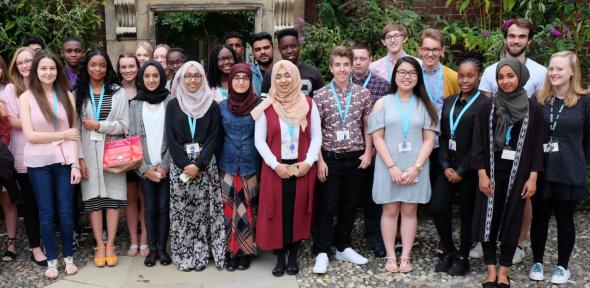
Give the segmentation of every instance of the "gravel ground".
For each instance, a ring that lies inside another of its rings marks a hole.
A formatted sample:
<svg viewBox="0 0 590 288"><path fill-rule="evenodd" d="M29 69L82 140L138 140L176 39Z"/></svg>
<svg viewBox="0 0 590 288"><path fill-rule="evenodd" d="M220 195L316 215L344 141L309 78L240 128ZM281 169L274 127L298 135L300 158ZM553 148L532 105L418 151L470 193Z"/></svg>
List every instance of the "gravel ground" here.
<svg viewBox="0 0 590 288"><path fill-rule="evenodd" d="M297 278L300 287L462 287L479 287L485 276L485 267L480 259L471 259L472 272L464 277L454 277L441 273L434 273L434 266L437 260L433 248L438 238L432 221L425 216L420 216L417 236L418 246L414 248L412 262L414 271L407 274L392 274L385 272L383 259L375 258L369 250L362 236L362 218L356 222L353 237L353 246L361 254L369 258L369 264L361 266L331 260L328 273L319 276L312 273L314 261L311 251L311 241L304 242L300 255L301 270ZM22 221L19 218L18 242L18 256L16 262L8 263L0 262L0 287L43 287L51 283L43 278L44 268L37 266L29 260L30 254L26 238ZM569 282L559 287L590 287L590 250L590 206L586 204L578 208L575 216L577 233L576 243L570 263L571 278ZM522 263L515 265L511 275L512 287L552 287L548 280L557 258L556 229L554 220L551 221L545 257L545 276L547 280L543 282L533 282L528 279L528 272L532 263L531 250L527 248L527 256ZM93 242L91 234L83 234L79 248L74 252L75 261L79 268L92 264ZM125 253L128 247L128 235L126 225L122 216L117 244L120 253ZM5 231L4 223L0 224L0 235ZM458 227L458 223L454 223L454 227ZM5 249L3 243L1 252Z"/></svg>

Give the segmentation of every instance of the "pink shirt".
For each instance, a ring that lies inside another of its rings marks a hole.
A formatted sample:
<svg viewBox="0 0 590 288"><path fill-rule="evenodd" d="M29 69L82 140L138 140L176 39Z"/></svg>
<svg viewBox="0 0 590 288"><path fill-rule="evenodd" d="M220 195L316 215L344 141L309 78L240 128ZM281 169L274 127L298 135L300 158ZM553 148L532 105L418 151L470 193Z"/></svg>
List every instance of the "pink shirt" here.
<svg viewBox="0 0 590 288"><path fill-rule="evenodd" d="M369 69L371 73L381 77L390 83L392 76L392 72L396 63L387 55L375 61L370 64ZM422 62L421 60L415 57L411 56L415 59L421 64ZM409 56L411 55L405 54L402 56Z"/></svg>
<svg viewBox="0 0 590 288"><path fill-rule="evenodd" d="M15 159L14 166L15 170L19 173L26 173L27 171L26 167L23 162L23 153L24 147L27 141L21 129L12 128L11 131L9 149L12 153ZM13 84L9 84L5 87L3 95L0 96L6 105L7 114L12 117L16 118L20 118L19 114L19 102L18 98L16 94L16 88Z"/></svg>
<svg viewBox="0 0 590 288"><path fill-rule="evenodd" d="M35 144L27 142L24 147L24 165L27 167L41 167L58 163L64 165L73 164L77 155L77 141L66 140L61 143L56 145L53 143ZM29 90L20 97L28 97L29 102L32 127L34 131L41 132L55 132L54 121L48 121L44 116L35 98ZM62 104L58 102L59 110L59 121L57 131L63 131L70 127L65 110ZM47 100L53 111L54 100L52 96L48 96Z"/></svg>

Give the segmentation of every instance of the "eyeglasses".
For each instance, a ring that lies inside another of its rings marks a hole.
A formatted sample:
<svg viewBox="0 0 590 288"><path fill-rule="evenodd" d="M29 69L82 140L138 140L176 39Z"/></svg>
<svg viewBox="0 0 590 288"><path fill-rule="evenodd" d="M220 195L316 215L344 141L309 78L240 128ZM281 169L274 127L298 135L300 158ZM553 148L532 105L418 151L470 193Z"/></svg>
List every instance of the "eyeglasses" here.
<svg viewBox="0 0 590 288"><path fill-rule="evenodd" d="M222 57L218 58L218 63L221 64L226 62L233 63L234 61L233 57L229 56L225 57Z"/></svg>
<svg viewBox="0 0 590 288"><path fill-rule="evenodd" d="M396 71L396 73L399 77L405 78L404 77L410 76L410 78L415 78L417 77L417 73L416 70L408 70L410 71L403 70L400 70Z"/></svg>
<svg viewBox="0 0 590 288"><path fill-rule="evenodd" d="M393 35L388 35L384 37L386 38L384 38L386 41L399 40L405 36L405 34L395 34Z"/></svg>
<svg viewBox="0 0 590 288"><path fill-rule="evenodd" d="M185 74L183 77L184 79L188 81L192 79L197 80L203 79L201 78L204 77L200 74L195 74L193 75L189 74Z"/></svg>
<svg viewBox="0 0 590 288"><path fill-rule="evenodd" d="M168 60L167 65L174 66L180 66L182 65L187 61L182 59L181 60L173 61L169 61Z"/></svg>
<svg viewBox="0 0 590 288"><path fill-rule="evenodd" d="M237 76L232 77L232 81L238 82L242 81L243 82L250 82L250 78L247 76L242 77L235 75Z"/></svg>
<svg viewBox="0 0 590 288"><path fill-rule="evenodd" d="M433 54L438 54L443 50L440 48L421 48L423 47L419 48L424 52L422 53L428 54L432 53Z"/></svg>
<svg viewBox="0 0 590 288"><path fill-rule="evenodd" d="M26 60L18 62L16 62L16 66L18 67L23 65L32 63L34 61L31 59L26 59Z"/></svg>

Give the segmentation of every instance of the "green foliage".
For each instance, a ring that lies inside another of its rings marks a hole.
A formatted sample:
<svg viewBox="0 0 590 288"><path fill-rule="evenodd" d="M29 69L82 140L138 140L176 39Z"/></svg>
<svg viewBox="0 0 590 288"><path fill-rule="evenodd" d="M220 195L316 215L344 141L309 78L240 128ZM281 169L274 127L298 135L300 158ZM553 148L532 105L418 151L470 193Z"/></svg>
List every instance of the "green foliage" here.
<svg viewBox="0 0 590 288"><path fill-rule="evenodd" d="M158 13L155 18L156 23L167 28L171 31L176 33L191 30L198 33L203 33L207 36L211 35L217 38L222 37L224 32L233 31L237 31L247 36L253 31L255 19L255 13L244 11L227 11L225 12L174 12ZM212 31L204 31L209 28ZM199 26L204 29L198 29Z"/></svg>
<svg viewBox="0 0 590 288"><path fill-rule="evenodd" d="M447 39L447 46L451 47L460 47L465 51L470 51L482 53L485 58L484 66L488 66L497 61L501 55L503 44L503 33L498 29L488 30L477 25L464 25L459 22L451 22L445 24L443 29L441 30ZM455 61L455 55L449 52L446 64L451 67L456 69L459 61Z"/></svg>
<svg viewBox="0 0 590 288"><path fill-rule="evenodd" d="M100 44L94 41L95 32L103 20L97 12L97 6L106 4L106 0L54 0L49 3L43 0L0 0L0 44L0 54L7 56L11 55L17 47L21 46L26 37L33 36L43 39L48 49L58 52L64 39L69 36L79 37L87 47L92 48Z"/></svg>

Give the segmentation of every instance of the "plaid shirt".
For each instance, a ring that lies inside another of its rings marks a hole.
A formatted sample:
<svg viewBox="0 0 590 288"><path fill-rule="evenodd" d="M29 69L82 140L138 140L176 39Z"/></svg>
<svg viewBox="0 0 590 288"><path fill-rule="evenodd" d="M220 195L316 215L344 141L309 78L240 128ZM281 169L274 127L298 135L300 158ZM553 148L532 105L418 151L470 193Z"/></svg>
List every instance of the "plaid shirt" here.
<svg viewBox="0 0 590 288"><path fill-rule="evenodd" d="M367 84L366 88L370 91L371 97L371 105L373 106L377 100L386 95L390 85L385 79L376 75L371 73L367 73L367 74L359 79L355 78L353 74L352 79L352 83L362 86L365 82L369 75L371 75L371 78Z"/></svg>
<svg viewBox="0 0 590 288"><path fill-rule="evenodd" d="M352 94L351 101L346 123L342 123L336 103L329 84L314 92L313 98L317 106L321 118L322 138L322 149L328 151L339 153L343 153L364 150L365 146L363 130L363 117L367 117L371 111L371 98L370 91L359 85L349 84L345 90L340 89L336 84L335 89L343 111L345 110L347 95L352 88ZM350 139L342 141L337 141L336 137L337 131L342 131L347 129L350 134Z"/></svg>

